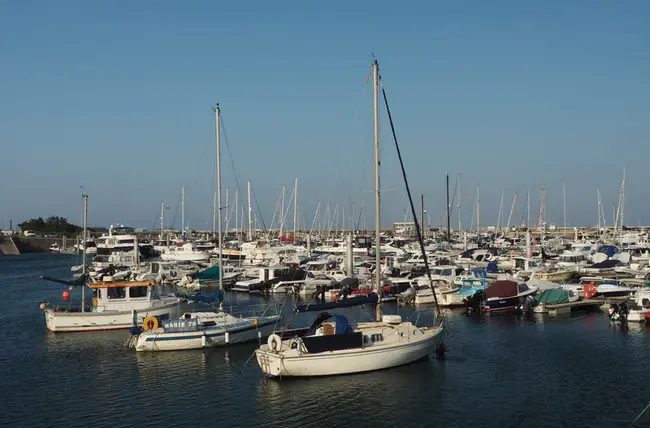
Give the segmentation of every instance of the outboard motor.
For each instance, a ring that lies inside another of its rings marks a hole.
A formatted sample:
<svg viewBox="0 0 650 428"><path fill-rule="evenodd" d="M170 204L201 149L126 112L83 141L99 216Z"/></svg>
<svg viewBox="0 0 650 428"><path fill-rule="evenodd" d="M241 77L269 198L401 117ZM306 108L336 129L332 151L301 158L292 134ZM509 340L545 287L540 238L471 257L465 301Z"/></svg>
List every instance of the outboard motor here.
<svg viewBox="0 0 650 428"><path fill-rule="evenodd" d="M465 304L466 310L468 314L475 313L480 313L482 309L483 301L484 303L485 298L483 290L479 290L471 296L462 300Z"/></svg>
<svg viewBox="0 0 650 428"><path fill-rule="evenodd" d="M399 295L400 300L404 302L409 302L415 299L416 291L413 286L411 286Z"/></svg>
<svg viewBox="0 0 650 428"><path fill-rule="evenodd" d="M524 313L529 313L533 311L533 309L537 304L537 302L534 297L529 295L524 298L521 299L520 308L520 310Z"/></svg>

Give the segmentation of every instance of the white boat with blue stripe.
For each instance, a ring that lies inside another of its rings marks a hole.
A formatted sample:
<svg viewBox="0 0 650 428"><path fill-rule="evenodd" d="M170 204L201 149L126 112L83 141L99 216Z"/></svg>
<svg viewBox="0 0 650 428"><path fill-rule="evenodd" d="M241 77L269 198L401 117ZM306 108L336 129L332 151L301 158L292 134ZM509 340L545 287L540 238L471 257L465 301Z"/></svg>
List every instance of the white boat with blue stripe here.
<svg viewBox="0 0 650 428"><path fill-rule="evenodd" d="M144 330L133 337L132 342L137 351L166 351L199 349L253 341L267 336L272 333L276 322L282 318L278 315L239 318L224 312L189 312L182 315L180 319L164 321L160 327L156 319L147 319L144 323Z"/></svg>

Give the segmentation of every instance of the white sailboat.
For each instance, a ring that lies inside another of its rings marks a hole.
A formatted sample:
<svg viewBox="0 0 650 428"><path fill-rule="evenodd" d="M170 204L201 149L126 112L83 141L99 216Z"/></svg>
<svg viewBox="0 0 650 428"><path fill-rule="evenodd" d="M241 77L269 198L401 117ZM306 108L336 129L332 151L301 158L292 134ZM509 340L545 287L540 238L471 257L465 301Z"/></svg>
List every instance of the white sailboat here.
<svg viewBox="0 0 650 428"><path fill-rule="evenodd" d="M264 315L257 317L246 317L238 318L223 311L220 305L218 312L190 312L175 320L163 321L159 328L159 320L153 317L146 319L143 326L144 330L133 335L129 342L138 351L166 351L198 349L244 342L264 337L271 333L277 321L281 319L281 315ZM216 130L217 187L218 213L221 213L221 174L220 151L220 107L218 103L215 108ZM222 225L222 216L218 214L218 245L219 257L217 265L209 269L218 268L218 284L221 291L224 287Z"/></svg>
<svg viewBox="0 0 650 428"><path fill-rule="evenodd" d="M351 325L346 317L323 312L309 328L282 331L269 337L267 343L255 351L259 366L266 375L279 377L286 376L320 376L357 373L394 367L412 362L427 357L440 342L443 329L442 323L429 327L418 327L407 321L403 321L399 315L381 315L377 304L377 322L364 322ZM378 302L382 290L381 269L380 208L379 130L378 121L379 73L377 60L373 64L374 98L373 96L375 148L375 184L376 190L375 234L376 256L375 283L376 293L364 296L358 296L324 304L307 306L297 308L297 312L331 309L365 303Z"/></svg>

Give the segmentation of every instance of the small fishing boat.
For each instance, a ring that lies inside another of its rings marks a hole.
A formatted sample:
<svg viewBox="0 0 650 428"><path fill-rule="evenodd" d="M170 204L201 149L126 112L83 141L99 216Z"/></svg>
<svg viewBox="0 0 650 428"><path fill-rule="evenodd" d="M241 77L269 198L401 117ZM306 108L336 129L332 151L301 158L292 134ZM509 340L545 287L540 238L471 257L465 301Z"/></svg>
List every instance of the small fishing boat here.
<svg viewBox="0 0 650 428"><path fill-rule="evenodd" d="M54 242L54 243L50 245L49 250L51 252L56 253L60 253L61 251L61 249L58 243Z"/></svg>
<svg viewBox="0 0 650 428"><path fill-rule="evenodd" d="M144 320L143 328L141 332L137 329L130 342L137 351L166 351L199 349L253 341L267 336L272 332L277 321L281 319L280 315L240 318L221 311L216 312L189 312L182 315L179 319L162 321L161 325L156 317L149 317Z"/></svg>
<svg viewBox="0 0 650 428"><path fill-rule="evenodd" d="M124 329L130 328L133 323L133 310L137 311L138 317L136 321L138 325L142 325L146 317L154 316L160 319L165 319L179 315L181 298L169 296L157 296L153 290L154 282L125 282L99 283L87 284L94 291L91 305L87 307L83 301L81 306L67 303L52 305L45 303L40 305L45 314L47 328L52 332L79 332ZM66 285L77 285L82 286L86 279L82 277L76 283L66 282ZM50 278L42 277L57 282L64 282Z"/></svg>

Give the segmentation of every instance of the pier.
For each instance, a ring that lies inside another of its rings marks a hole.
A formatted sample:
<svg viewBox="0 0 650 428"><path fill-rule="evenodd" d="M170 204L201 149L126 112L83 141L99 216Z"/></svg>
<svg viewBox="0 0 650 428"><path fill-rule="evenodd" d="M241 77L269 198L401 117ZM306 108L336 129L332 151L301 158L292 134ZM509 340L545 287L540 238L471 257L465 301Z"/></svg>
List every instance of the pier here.
<svg viewBox="0 0 650 428"><path fill-rule="evenodd" d="M551 315L555 315L572 311L574 309L585 309L589 308L593 309L598 308L605 309L609 309L611 303L618 302L622 302L628 300L628 297L622 296L624 297L611 297L607 298L603 297L597 297L589 299L583 299L573 302L554 304L540 304L536 306L533 311L535 313L546 313Z"/></svg>

